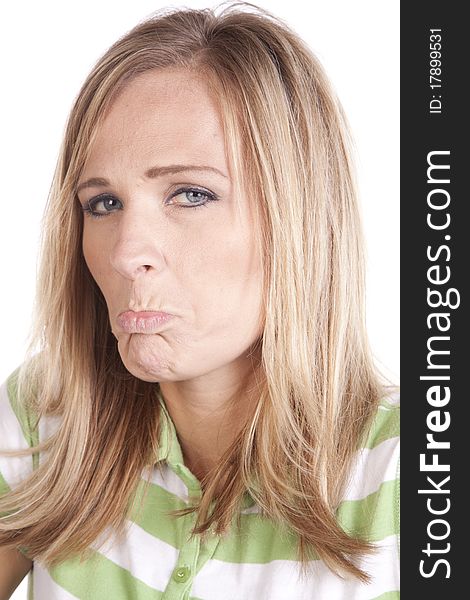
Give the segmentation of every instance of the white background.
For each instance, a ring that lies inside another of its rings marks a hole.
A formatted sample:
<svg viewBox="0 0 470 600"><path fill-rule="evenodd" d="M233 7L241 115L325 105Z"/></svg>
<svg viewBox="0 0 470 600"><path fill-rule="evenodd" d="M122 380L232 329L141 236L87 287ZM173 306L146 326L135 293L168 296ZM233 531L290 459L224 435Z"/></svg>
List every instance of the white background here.
<svg viewBox="0 0 470 600"><path fill-rule="evenodd" d="M96 60L118 37L156 9L170 5L161 0L59 2L51 0L3 3L0 12L0 51L1 80L0 108L1 130L0 142L1 162L0 276L1 280L0 308L1 330L0 353L0 382L22 361L32 308L40 221L51 181L67 115L83 81ZM399 0L351 0L258 0L258 4L283 19L306 40L323 64L346 110L357 147L356 161L367 247L367 323L372 349L379 368L395 382L399 381ZM186 0L185 7L214 7L213 0ZM27 598L25 579L12 597L16 600Z"/></svg>

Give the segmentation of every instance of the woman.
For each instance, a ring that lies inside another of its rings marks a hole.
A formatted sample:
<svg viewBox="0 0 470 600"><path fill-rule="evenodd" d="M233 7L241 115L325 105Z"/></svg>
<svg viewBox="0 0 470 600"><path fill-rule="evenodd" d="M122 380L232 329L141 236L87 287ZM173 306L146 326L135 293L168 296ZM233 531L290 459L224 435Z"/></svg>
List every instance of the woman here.
<svg viewBox="0 0 470 600"><path fill-rule="evenodd" d="M320 66L303 41L265 11L232 6L221 12L182 10L160 12L117 41L99 61L81 89L70 116L46 214L34 343L29 357L2 387L0 410L2 450L1 459L0 593L7 597L29 570L33 598L198 598L211 599L338 598L365 599L398 597L397 394L380 378L372 362L364 326L363 262L361 237L344 116Z"/></svg>

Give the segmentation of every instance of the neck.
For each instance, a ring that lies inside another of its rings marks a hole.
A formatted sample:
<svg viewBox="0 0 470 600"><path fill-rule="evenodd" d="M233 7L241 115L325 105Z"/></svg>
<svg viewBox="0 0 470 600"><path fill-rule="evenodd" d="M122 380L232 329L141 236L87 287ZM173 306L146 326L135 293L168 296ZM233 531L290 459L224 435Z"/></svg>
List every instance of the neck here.
<svg viewBox="0 0 470 600"><path fill-rule="evenodd" d="M217 464L224 453L234 441L247 421L253 413L259 398L259 390L255 384L255 376L250 362L250 368L243 371L225 368L225 372L211 373L197 379L177 382L161 382L160 387L167 409L175 425L186 466L201 481Z"/></svg>

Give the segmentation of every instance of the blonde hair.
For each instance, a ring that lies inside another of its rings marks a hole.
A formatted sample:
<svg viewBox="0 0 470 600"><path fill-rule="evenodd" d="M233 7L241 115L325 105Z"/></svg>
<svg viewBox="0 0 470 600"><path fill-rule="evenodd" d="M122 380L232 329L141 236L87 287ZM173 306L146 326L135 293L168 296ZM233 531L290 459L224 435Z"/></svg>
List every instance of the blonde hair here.
<svg viewBox="0 0 470 600"><path fill-rule="evenodd" d="M342 110L317 59L297 35L268 12L248 3L231 3L221 11L180 9L160 10L119 39L97 63L83 85L70 114L45 216L37 299L37 312L29 357L20 369L18 399L40 418L54 414L61 417L58 431L39 445L14 455L48 452L48 456L23 483L0 499L0 510L10 513L0 521L0 546L22 547L48 567L86 549L108 525L121 532L144 467L156 463L160 431L159 385L139 380L125 370L110 328L104 298L87 269L81 249L82 217L74 190L97 130L118 91L135 77L152 69L185 68L204 76L219 105L231 167L237 184L250 191L260 223L258 241L263 258L265 311L261 350L259 401L236 440L205 480L201 502L176 514L198 511L194 534L203 534L213 525L220 533L227 530L238 511L246 489L268 517L289 527L298 537L299 559L304 570L313 551L335 572L367 579L367 574L356 565L359 558L373 549L372 544L344 533L335 517L355 454L385 389L371 356L365 328L363 243L352 169L350 143Z"/></svg>

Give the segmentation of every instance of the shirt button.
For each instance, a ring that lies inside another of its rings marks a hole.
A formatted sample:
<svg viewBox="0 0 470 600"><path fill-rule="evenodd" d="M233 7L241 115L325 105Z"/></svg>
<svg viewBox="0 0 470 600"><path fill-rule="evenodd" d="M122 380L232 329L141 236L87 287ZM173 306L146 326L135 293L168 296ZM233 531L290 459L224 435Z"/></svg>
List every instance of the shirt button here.
<svg viewBox="0 0 470 600"><path fill-rule="evenodd" d="M172 576L174 581L181 583L183 583L187 581L190 576L191 572L190 568L186 566L182 567L178 567L174 569L173 574Z"/></svg>

